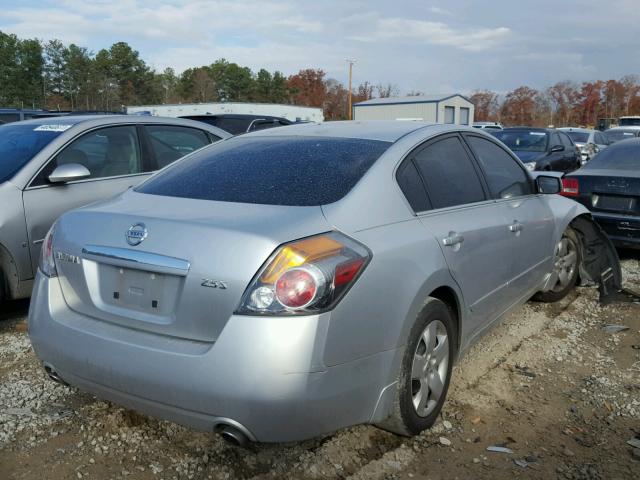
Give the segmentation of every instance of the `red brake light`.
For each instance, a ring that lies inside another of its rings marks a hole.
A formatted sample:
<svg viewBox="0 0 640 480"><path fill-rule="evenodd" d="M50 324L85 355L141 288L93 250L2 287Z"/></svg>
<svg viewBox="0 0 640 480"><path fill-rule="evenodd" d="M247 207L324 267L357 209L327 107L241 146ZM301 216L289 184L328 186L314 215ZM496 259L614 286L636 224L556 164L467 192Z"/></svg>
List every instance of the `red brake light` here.
<svg viewBox="0 0 640 480"><path fill-rule="evenodd" d="M579 195L579 181L575 178L562 178L562 190L560 193L565 196L573 197Z"/></svg>
<svg viewBox="0 0 640 480"><path fill-rule="evenodd" d="M347 284L352 281L354 277L358 274L365 261L365 258L360 258L344 263L337 266L335 270L334 284L335 288L345 284Z"/></svg>
<svg viewBox="0 0 640 480"><path fill-rule="evenodd" d="M286 271L279 278L276 283L275 290L276 297L283 306L291 308L303 308L312 302L316 295L319 286L315 276L305 269L300 268Z"/></svg>

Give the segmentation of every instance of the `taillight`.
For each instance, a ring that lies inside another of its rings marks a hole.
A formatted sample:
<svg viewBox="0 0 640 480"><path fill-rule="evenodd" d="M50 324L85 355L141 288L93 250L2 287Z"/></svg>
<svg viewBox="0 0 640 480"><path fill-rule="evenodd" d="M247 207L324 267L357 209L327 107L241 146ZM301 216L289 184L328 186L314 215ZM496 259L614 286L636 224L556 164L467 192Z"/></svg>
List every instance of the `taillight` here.
<svg viewBox="0 0 640 480"><path fill-rule="evenodd" d="M40 266L40 270L49 277L57 277L57 271L54 258L53 240L55 229L55 223L49 230L43 242L41 251Z"/></svg>
<svg viewBox="0 0 640 480"><path fill-rule="evenodd" d="M354 240L338 232L332 232L295 241L279 247L260 270L245 292L236 314L309 314L322 312L333 308L364 270L372 255L367 248Z"/></svg>
<svg viewBox="0 0 640 480"><path fill-rule="evenodd" d="M575 178L562 178L562 188L561 195L572 197L571 196L579 196L579 181Z"/></svg>

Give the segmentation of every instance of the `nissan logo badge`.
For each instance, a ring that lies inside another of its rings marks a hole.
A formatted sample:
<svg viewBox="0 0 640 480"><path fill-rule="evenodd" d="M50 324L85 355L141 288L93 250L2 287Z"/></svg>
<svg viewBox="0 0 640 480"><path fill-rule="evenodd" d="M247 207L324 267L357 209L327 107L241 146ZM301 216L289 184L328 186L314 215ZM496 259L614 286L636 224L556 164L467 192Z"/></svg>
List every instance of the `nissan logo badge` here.
<svg viewBox="0 0 640 480"><path fill-rule="evenodd" d="M146 227L144 223L136 223L129 228L126 232L125 237L128 244L132 246L136 246L138 245L147 238L148 232Z"/></svg>

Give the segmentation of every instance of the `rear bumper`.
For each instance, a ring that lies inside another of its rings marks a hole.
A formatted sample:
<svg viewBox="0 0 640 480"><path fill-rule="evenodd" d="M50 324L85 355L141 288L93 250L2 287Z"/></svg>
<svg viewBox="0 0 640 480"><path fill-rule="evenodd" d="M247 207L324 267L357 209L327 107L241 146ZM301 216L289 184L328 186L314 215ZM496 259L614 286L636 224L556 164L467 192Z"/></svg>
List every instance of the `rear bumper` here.
<svg viewBox="0 0 640 480"><path fill-rule="evenodd" d="M592 212L593 217L607 234L613 243L618 247L631 248L640 248L640 217L636 216L616 214Z"/></svg>
<svg viewBox="0 0 640 480"><path fill-rule="evenodd" d="M29 332L35 352L44 364L52 367L63 380L100 397L142 412L202 430L213 431L217 425L233 422L243 427L254 440L268 442L297 441L333 431L350 425L369 422L372 418L382 390L393 381L396 363L401 356L400 350L386 351L351 362L328 368L323 365L322 358L330 314L304 317L260 317L232 316L215 344L177 339L114 325L79 314L69 309L65 302L57 279L50 279L38 272L34 288L29 316Z"/></svg>

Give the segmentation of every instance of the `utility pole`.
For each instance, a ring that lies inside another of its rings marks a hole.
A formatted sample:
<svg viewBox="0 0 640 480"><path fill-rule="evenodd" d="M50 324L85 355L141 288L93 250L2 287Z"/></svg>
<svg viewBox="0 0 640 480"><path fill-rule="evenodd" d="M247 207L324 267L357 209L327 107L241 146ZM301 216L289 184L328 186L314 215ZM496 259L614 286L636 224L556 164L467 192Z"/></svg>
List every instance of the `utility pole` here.
<svg viewBox="0 0 640 480"><path fill-rule="evenodd" d="M349 63L349 71L348 94L348 119L352 121L352 69L355 62L355 60L349 59L345 61Z"/></svg>

